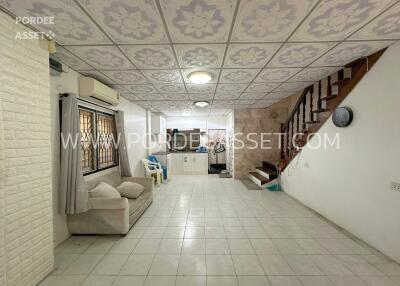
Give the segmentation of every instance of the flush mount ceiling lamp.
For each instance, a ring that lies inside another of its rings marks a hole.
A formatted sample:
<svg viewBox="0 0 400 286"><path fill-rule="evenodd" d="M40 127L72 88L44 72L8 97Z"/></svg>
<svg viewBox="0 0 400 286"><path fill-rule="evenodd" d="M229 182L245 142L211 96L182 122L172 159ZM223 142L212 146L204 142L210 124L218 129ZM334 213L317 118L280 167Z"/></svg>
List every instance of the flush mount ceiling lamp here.
<svg viewBox="0 0 400 286"><path fill-rule="evenodd" d="M209 102L205 101L198 101L194 102L194 105L201 108L207 107L209 104Z"/></svg>
<svg viewBox="0 0 400 286"><path fill-rule="evenodd" d="M211 81L212 77L210 73L202 71L197 71L189 74L188 77L191 82L195 84L205 84Z"/></svg>

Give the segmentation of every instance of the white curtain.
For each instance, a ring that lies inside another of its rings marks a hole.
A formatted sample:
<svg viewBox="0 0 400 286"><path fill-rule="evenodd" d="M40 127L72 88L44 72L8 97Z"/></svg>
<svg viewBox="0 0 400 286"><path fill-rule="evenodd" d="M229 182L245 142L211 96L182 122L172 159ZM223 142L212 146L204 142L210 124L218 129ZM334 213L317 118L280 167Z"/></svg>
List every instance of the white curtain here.
<svg viewBox="0 0 400 286"><path fill-rule="evenodd" d="M117 134L119 141L118 147L119 163L121 177L132 177L129 161L127 149L125 136L124 119L124 115L123 111L120 110L116 112L115 118Z"/></svg>
<svg viewBox="0 0 400 286"><path fill-rule="evenodd" d="M77 100L77 96L74 94L69 94L62 97L61 114L61 126L60 139L61 143L60 150L60 173L59 200L60 212L66 214L75 214L84 212L88 210L88 192L82 171L81 162L80 127L80 120Z"/></svg>

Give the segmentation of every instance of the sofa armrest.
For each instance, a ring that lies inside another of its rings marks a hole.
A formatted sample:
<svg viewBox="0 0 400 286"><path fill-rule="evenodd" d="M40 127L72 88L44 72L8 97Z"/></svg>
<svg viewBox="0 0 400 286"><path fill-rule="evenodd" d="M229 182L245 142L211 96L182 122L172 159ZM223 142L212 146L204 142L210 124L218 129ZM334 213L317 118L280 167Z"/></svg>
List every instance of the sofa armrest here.
<svg viewBox="0 0 400 286"><path fill-rule="evenodd" d="M148 191L152 192L154 188L154 181L152 178L136 177L124 177L121 179L125 182L132 182L140 184L144 186L146 191Z"/></svg>
<svg viewBox="0 0 400 286"><path fill-rule="evenodd" d="M125 209L129 209L129 205L128 200L127 198L122 197L120 198L89 198L89 209L95 209L102 210L109 209L107 210Z"/></svg>

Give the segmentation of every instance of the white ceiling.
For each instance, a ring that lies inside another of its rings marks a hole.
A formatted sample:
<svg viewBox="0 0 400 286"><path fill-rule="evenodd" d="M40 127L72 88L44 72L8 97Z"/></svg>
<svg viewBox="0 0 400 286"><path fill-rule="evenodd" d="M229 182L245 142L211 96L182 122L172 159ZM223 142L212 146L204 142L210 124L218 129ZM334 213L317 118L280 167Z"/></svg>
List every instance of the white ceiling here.
<svg viewBox="0 0 400 286"><path fill-rule="evenodd" d="M53 31L60 46L55 57L75 70L98 79L118 90L125 97L150 110L163 112L167 115L182 115L183 111L189 112L193 115L224 115L234 108L263 108L338 70L345 64L390 45L400 38L400 1L384 0L185 0L0 0L1 5L18 16L55 16L55 25L35 26L42 31ZM191 84L187 77L191 71L206 70L214 76L211 84L199 85ZM195 100L208 100L211 104L209 108L201 109L193 107Z"/></svg>

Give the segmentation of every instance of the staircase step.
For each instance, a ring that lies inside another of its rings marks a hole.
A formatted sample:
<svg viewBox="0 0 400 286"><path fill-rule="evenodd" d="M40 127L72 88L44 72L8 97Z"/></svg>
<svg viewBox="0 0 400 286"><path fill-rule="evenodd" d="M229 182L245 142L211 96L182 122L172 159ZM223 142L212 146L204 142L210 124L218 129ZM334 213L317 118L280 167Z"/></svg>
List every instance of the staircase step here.
<svg viewBox="0 0 400 286"><path fill-rule="evenodd" d="M341 80L339 80L337 81L332 83L333 86L339 86L341 84L349 82L351 79L349 78L345 78Z"/></svg>
<svg viewBox="0 0 400 286"><path fill-rule="evenodd" d="M277 172L268 168L262 167L256 167L256 172L263 176L264 177L269 178L267 179L272 180L276 178L277 178Z"/></svg>
<svg viewBox="0 0 400 286"><path fill-rule="evenodd" d="M323 108L322 109L318 109L311 112L313 113L320 113L329 112L329 109Z"/></svg>
<svg viewBox="0 0 400 286"><path fill-rule="evenodd" d="M249 175L250 175L250 179L255 183L260 186L261 186L269 182L270 180L267 178L256 172L250 172Z"/></svg>
<svg viewBox="0 0 400 286"><path fill-rule="evenodd" d="M336 98L338 96L336 95L330 95L332 96L328 96L321 98L321 100L326 101L328 101Z"/></svg>
<svg viewBox="0 0 400 286"><path fill-rule="evenodd" d="M265 168L267 168L271 170L276 172L277 170L276 166L275 165L275 164L270 163L266 161L262 161L262 166Z"/></svg>

